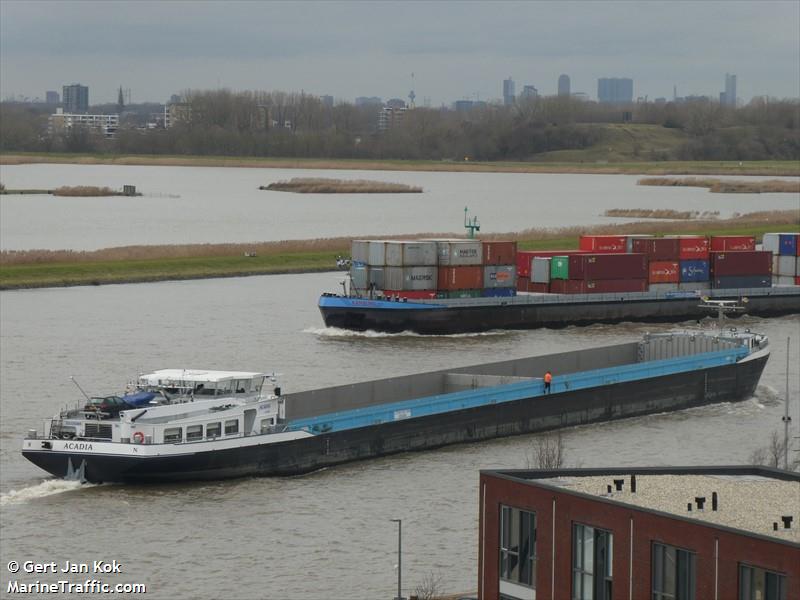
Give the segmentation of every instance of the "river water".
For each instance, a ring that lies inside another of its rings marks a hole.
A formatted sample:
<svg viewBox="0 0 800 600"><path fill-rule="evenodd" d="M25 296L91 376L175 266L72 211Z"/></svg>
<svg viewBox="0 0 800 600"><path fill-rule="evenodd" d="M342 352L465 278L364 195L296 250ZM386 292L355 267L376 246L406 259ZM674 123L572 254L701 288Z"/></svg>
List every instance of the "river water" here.
<svg viewBox="0 0 800 600"><path fill-rule="evenodd" d="M608 208L672 209L690 211L718 211L721 217L757 210L797 209L800 201L798 194L713 194L702 188L636 186L640 176L307 170L232 168L36 164L0 166L0 180L10 189L51 189L62 186L88 185L121 189L124 184L136 185L143 197L70 198L47 196L0 196L0 250L63 249L90 250L108 247L147 244L250 242L347 236L368 236L422 232L463 232L464 206L479 218L484 233L516 232L527 228L555 228L627 221L602 216ZM295 177L321 177L399 182L424 188L422 194L300 194L260 191L258 186Z"/></svg>
<svg viewBox="0 0 800 600"><path fill-rule="evenodd" d="M396 591L396 526L389 519L403 518L403 591L407 596L428 575L440 576L445 591L475 590L479 469L527 467L535 436L524 436L363 462L292 478L267 478L161 486L83 485L53 480L20 456L21 436L64 406L82 400L71 375L91 394L116 393L138 372L167 367L185 367L276 371L286 392L435 369L634 340L647 331L662 331L670 326L637 324L435 337L354 333L324 328L315 304L321 291L337 291L340 274L326 273L0 292L0 596L6 597L9 561L119 561L122 574L95 576L107 583L145 583L149 598L272 598L290 600L390 598ZM459 231L465 204L480 218L485 233L610 222L601 216L606 208L665 208L735 212L797 207L796 195L720 196L701 189L637 187L633 176L315 171L111 166L26 165L1 167L0 178L9 188L136 184L146 195L138 198L55 198L48 196L0 197L0 248L90 249L131 244L233 242L432 231ZM789 385L795 402L800 391L800 317L766 320L745 318L735 324L770 334L774 352L755 397L743 402L564 430L568 464L582 466L713 464L742 463L782 425L786 335L794 336ZM259 185L300 176L378 179L424 186L425 194L396 196L306 196L257 191ZM87 575L21 574L17 581L83 581Z"/></svg>
<svg viewBox="0 0 800 600"><path fill-rule="evenodd" d="M406 596L429 574L440 575L445 591L462 592L477 588L478 470L527 467L535 436L530 435L362 462L291 478L255 478L221 482L155 486L87 485L55 481L20 457L21 435L63 406L82 400L69 378L72 374L89 394L115 393L138 372L167 366L276 371L286 392L368 379L634 340L647 331L663 331L671 326L635 324L433 337L349 333L324 329L315 304L319 291L336 289L339 276L332 273L0 292L0 596L7 590L7 561L119 561L122 574L92 576L108 583L145 583L149 598L270 598L291 600L392 598L396 590L396 526L390 519L403 518L403 591ZM787 335L793 338L790 378L794 423L800 423L796 400L800 391L800 317L772 319L743 318L735 325L770 334L774 351L755 397L746 401L564 430L567 462L570 466L732 464L745 462L753 450L767 444L771 431L782 430ZM84 581L86 575L26 575L18 581Z"/></svg>

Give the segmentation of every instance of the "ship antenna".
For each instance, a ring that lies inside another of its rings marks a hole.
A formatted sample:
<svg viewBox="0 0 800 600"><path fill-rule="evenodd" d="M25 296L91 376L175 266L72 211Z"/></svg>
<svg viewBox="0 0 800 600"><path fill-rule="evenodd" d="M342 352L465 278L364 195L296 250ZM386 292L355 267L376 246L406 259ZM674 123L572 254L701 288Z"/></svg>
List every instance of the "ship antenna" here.
<svg viewBox="0 0 800 600"><path fill-rule="evenodd" d="M74 376L70 376L70 379L76 386L87 400L87 401L91 401L90 397L89 397L83 389L78 383L75 379Z"/></svg>
<svg viewBox="0 0 800 600"><path fill-rule="evenodd" d="M464 226L467 230L467 235L468 239L475 239L475 231L480 231L480 227L477 216L470 218L468 216L468 207L465 207L464 212Z"/></svg>

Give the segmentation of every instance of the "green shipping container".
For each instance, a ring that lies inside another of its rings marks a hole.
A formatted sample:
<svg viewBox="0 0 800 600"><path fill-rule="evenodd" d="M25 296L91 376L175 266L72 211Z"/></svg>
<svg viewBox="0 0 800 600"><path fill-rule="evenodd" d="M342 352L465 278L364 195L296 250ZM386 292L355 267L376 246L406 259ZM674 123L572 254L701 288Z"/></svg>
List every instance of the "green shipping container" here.
<svg viewBox="0 0 800 600"><path fill-rule="evenodd" d="M562 279L564 280L569 279L569 256L556 256L551 259L550 279Z"/></svg>
<svg viewBox="0 0 800 600"><path fill-rule="evenodd" d="M452 291L438 291L437 296L441 294L445 295L442 297L451 299L456 298L468 298L481 297L482 293L482 290L456 290Z"/></svg>

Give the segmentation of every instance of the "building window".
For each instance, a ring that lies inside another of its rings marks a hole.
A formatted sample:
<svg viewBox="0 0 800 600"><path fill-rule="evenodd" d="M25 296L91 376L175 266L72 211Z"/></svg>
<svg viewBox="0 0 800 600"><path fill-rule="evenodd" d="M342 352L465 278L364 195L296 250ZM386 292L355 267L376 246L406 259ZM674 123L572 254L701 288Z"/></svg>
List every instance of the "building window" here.
<svg viewBox="0 0 800 600"><path fill-rule="evenodd" d="M237 434L239 430L239 420L229 420L225 422L225 435L230 435Z"/></svg>
<svg viewBox="0 0 800 600"><path fill-rule="evenodd" d="M181 426L176 428L166 428L164 431L164 443L173 443L182 441L182 430Z"/></svg>
<svg viewBox="0 0 800 600"><path fill-rule="evenodd" d="M535 588L536 554L536 520L535 513L529 512L506 506L501 506L500 521L500 579L514 583Z"/></svg>
<svg viewBox="0 0 800 600"><path fill-rule="evenodd" d="M652 600L695 600L695 554L690 551L658 543L653 543L652 550Z"/></svg>
<svg viewBox="0 0 800 600"><path fill-rule="evenodd" d="M572 596L573 600L610 600L612 596L612 573L613 537L611 532L580 524L573 524L573 589Z"/></svg>
<svg viewBox="0 0 800 600"><path fill-rule="evenodd" d="M209 439L220 437L221 433L221 422L214 422L206 424L206 438Z"/></svg>
<svg viewBox="0 0 800 600"><path fill-rule="evenodd" d="M786 577L780 574L756 567L747 565L740 565L739 572L739 600L786 600L787 596Z"/></svg>

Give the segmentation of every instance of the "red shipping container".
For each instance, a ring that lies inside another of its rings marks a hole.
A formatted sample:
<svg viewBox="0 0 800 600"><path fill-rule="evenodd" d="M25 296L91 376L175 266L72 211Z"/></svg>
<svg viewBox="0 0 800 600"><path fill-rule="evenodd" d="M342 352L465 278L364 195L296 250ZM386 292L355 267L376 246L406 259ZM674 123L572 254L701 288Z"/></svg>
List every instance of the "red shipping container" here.
<svg viewBox="0 0 800 600"><path fill-rule="evenodd" d="M665 261L654 261L649 263L649 274L648 279L650 283L678 283L680 280L680 266L679 262Z"/></svg>
<svg viewBox="0 0 800 600"><path fill-rule="evenodd" d="M755 251L755 236L711 236L710 246L711 252L736 251Z"/></svg>
<svg viewBox="0 0 800 600"><path fill-rule="evenodd" d="M551 258L555 256L568 256L572 254L580 254L585 252L583 250L551 250L543 251L539 250L517 251L516 267L518 276L527 277L531 277L531 271L532 259L536 257Z"/></svg>
<svg viewBox="0 0 800 600"><path fill-rule="evenodd" d="M483 288L483 268L480 266L458 266L454 267L438 267L437 286L439 290L455 290L478 289Z"/></svg>
<svg viewBox="0 0 800 600"><path fill-rule="evenodd" d="M618 279L616 280L589 280L584 282L586 285L586 293L612 293L635 292L643 292L648 290L648 281L645 279Z"/></svg>
<svg viewBox="0 0 800 600"><path fill-rule="evenodd" d="M585 235L580 237L579 248L584 251L594 253L626 253L627 249L627 236L597 235Z"/></svg>
<svg viewBox="0 0 800 600"><path fill-rule="evenodd" d="M577 280L565 280L560 279L556 280L551 280L550 285L550 293L566 294L585 293L585 282Z"/></svg>
<svg viewBox="0 0 800 600"><path fill-rule="evenodd" d="M679 240L679 260L708 260L710 249L710 242L708 238L704 236L672 236Z"/></svg>
<svg viewBox="0 0 800 600"><path fill-rule="evenodd" d="M624 279L647 279L648 272L646 255L641 254L578 254L569 257L569 279L579 280Z"/></svg>
<svg viewBox="0 0 800 600"><path fill-rule="evenodd" d="M800 285L800 276L796 277L795 278L795 285Z"/></svg>
<svg viewBox="0 0 800 600"><path fill-rule="evenodd" d="M435 299L437 294L436 291L428 290L384 290L383 292L384 296L394 298L394 297L411 300L424 299Z"/></svg>
<svg viewBox="0 0 800 600"><path fill-rule="evenodd" d="M547 293L549 290L549 285L546 283L537 283L531 282L529 278L523 277L517 277L517 292L526 292Z"/></svg>
<svg viewBox="0 0 800 600"><path fill-rule="evenodd" d="M483 265L516 265L517 242L513 241L483 241Z"/></svg>
<svg viewBox="0 0 800 600"><path fill-rule="evenodd" d="M651 238L649 239L635 238L632 241L632 252L645 254L650 261L667 261L678 260L680 252L680 240L673 238Z"/></svg>
<svg viewBox="0 0 800 600"><path fill-rule="evenodd" d="M710 265L712 278L731 276L768 275L772 273L772 253L768 251L712 252Z"/></svg>

